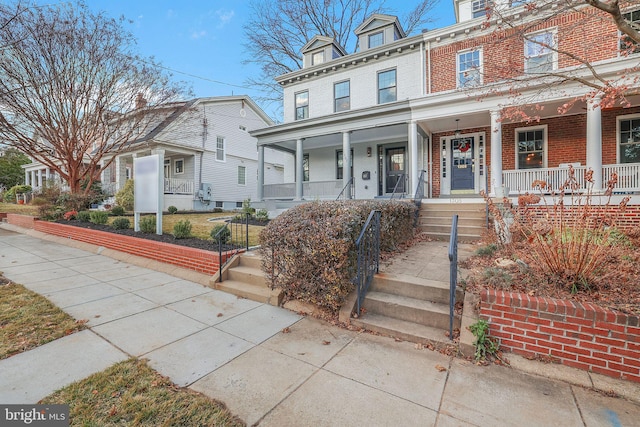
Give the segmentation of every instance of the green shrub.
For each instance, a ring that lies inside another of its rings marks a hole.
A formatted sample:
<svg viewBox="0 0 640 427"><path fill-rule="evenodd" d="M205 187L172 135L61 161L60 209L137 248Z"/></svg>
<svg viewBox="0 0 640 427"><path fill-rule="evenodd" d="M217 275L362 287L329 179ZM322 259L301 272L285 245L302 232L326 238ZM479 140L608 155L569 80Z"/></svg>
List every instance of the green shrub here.
<svg viewBox="0 0 640 427"><path fill-rule="evenodd" d="M111 225L113 228L117 230L128 229L130 228L130 220L127 218L123 217L119 217L115 219L114 220Z"/></svg>
<svg viewBox="0 0 640 427"><path fill-rule="evenodd" d="M28 185L16 185L8 189L4 194L4 201L8 203L16 203L16 193L26 193L31 191L32 187Z"/></svg>
<svg viewBox="0 0 640 427"><path fill-rule="evenodd" d="M167 210L169 214L174 214L178 212L178 208L175 206L169 206Z"/></svg>
<svg viewBox="0 0 640 427"><path fill-rule="evenodd" d="M216 213L221 213L224 211L222 210L224 209L220 208L217 207L213 209L213 212Z"/></svg>
<svg viewBox="0 0 640 427"><path fill-rule="evenodd" d="M104 211L91 211L90 214L90 222L94 223L95 224L106 224L108 221L108 212Z"/></svg>
<svg viewBox="0 0 640 427"><path fill-rule="evenodd" d="M90 216L91 212L84 210L86 211L79 211L77 215L76 216L77 221L88 222L90 221Z"/></svg>
<svg viewBox="0 0 640 427"><path fill-rule="evenodd" d="M125 210L122 206L116 205L111 210L110 214L114 216L121 216L125 214Z"/></svg>
<svg viewBox="0 0 640 427"><path fill-rule="evenodd" d="M148 215L140 218L139 227L140 225L140 231L147 234L156 232L156 216L154 215Z"/></svg>
<svg viewBox="0 0 640 427"><path fill-rule="evenodd" d="M497 245L492 243L485 246L483 246L479 248L475 251L475 255L482 256L491 256L497 251L498 247Z"/></svg>
<svg viewBox="0 0 640 427"><path fill-rule="evenodd" d="M134 181L131 179L126 181L122 189L116 193L115 198L117 205L122 206L126 210L131 212L134 208Z"/></svg>
<svg viewBox="0 0 640 427"><path fill-rule="evenodd" d="M210 235L215 243L219 243L226 244L229 240L231 236L231 233L229 229L226 224L218 224L211 230Z"/></svg>
<svg viewBox="0 0 640 427"><path fill-rule="evenodd" d="M281 287L287 299L297 299L311 303L335 313L340 309L346 297L353 288L352 280L356 265L355 242L371 210L381 210L381 249L388 250L396 247L413 237L413 221L416 207L413 203L398 201L352 201L319 202L307 203L290 209L271 221L261 232L260 241L263 258L263 267L269 281L275 286Z"/></svg>
<svg viewBox="0 0 640 427"><path fill-rule="evenodd" d="M66 211L73 210L80 211L89 208L90 204L94 201L95 197L91 195L65 193L61 193L51 201L53 203L59 206ZM50 192L48 193L52 195L56 193Z"/></svg>
<svg viewBox="0 0 640 427"><path fill-rule="evenodd" d="M174 237L177 239L189 238L191 235L192 226L189 220L183 220L177 222L174 226L173 231Z"/></svg>
<svg viewBox="0 0 640 427"><path fill-rule="evenodd" d="M256 212L256 218L258 221L265 222L269 220L269 218L268 211L264 209L261 209Z"/></svg>
<svg viewBox="0 0 640 427"><path fill-rule="evenodd" d="M469 326L469 329L476 338L473 344L476 347L475 352L475 361L485 361L489 357L493 358L497 357L499 346L495 341L488 336L489 326L486 320L481 319Z"/></svg>

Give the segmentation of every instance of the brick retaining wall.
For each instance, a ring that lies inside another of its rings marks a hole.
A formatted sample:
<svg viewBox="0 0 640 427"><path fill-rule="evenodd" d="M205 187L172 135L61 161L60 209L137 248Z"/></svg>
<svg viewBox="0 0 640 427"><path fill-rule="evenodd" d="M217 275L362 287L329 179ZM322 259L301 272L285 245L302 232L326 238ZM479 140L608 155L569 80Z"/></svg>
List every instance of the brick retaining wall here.
<svg viewBox="0 0 640 427"><path fill-rule="evenodd" d="M33 229L34 227L34 221L37 219L32 216L11 213L7 213L7 222L14 225L24 228Z"/></svg>
<svg viewBox="0 0 640 427"><path fill-rule="evenodd" d="M640 383L640 317L602 308L591 304L541 297L534 297L521 293L490 290L484 290L481 294L480 316L490 323L490 336L500 339L501 349L522 355L526 357L544 356L568 366Z"/></svg>

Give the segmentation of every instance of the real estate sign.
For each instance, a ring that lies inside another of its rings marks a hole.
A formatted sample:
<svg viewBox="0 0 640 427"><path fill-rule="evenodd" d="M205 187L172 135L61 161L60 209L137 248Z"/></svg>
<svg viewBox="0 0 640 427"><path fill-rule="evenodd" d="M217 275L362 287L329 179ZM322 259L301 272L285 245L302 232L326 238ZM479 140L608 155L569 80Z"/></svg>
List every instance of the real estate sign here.
<svg viewBox="0 0 640 427"><path fill-rule="evenodd" d="M157 154L144 157L134 157L134 229L139 232L139 222L141 213L156 213L156 234L162 235L162 219L163 197L164 192L163 185L162 165L164 161L164 156Z"/></svg>

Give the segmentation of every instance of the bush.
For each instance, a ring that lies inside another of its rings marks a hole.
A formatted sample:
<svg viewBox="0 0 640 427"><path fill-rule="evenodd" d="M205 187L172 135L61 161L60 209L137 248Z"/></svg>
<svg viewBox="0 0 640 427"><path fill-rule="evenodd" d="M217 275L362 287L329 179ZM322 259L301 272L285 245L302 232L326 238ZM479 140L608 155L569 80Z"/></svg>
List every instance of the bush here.
<svg viewBox="0 0 640 427"><path fill-rule="evenodd" d="M128 229L130 228L130 222L128 218L120 217L119 217L115 219L114 220L111 225L113 228L117 230Z"/></svg>
<svg viewBox="0 0 640 427"><path fill-rule="evenodd" d="M340 309L346 297L353 288L352 280L356 267L355 242L371 210L381 210L381 248L387 250L402 244L413 237L413 221L416 207L412 202L392 201L337 201L335 202L316 202L300 205L288 210L269 223L260 234L260 241L263 258L263 268L269 281L274 285L282 288L287 299L297 299L311 303L335 313Z"/></svg>
<svg viewBox="0 0 640 427"><path fill-rule="evenodd" d="M226 224L218 224L211 230L210 235L215 243L219 243L226 244L229 240L231 236L231 233L229 229Z"/></svg>
<svg viewBox="0 0 640 427"><path fill-rule="evenodd" d="M141 232L149 234L151 233L155 233L156 231L156 216L154 215L146 215L148 216L141 217L139 222L140 230Z"/></svg>
<svg viewBox="0 0 640 427"><path fill-rule="evenodd" d="M117 205L122 206L126 210L131 212L134 208L134 181L131 179L126 181L122 189L116 193L115 198Z"/></svg>
<svg viewBox="0 0 640 427"><path fill-rule="evenodd" d="M220 208L217 207L213 209L213 212L216 213L221 213L224 211L222 210L224 209Z"/></svg>
<svg viewBox="0 0 640 427"><path fill-rule="evenodd" d="M125 214L125 210L122 206L116 205L111 209L110 214L114 216L121 216Z"/></svg>
<svg viewBox="0 0 640 427"><path fill-rule="evenodd" d="M86 211L79 211L77 215L76 216L77 221L88 222L90 221L90 216L91 212L84 210Z"/></svg>
<svg viewBox="0 0 640 427"><path fill-rule="evenodd" d="M53 203L59 206L66 211L71 210L75 210L80 211L88 208L92 202L95 196L82 194L60 193Z"/></svg>
<svg viewBox="0 0 640 427"><path fill-rule="evenodd" d="M251 200L246 198L243 202L242 206L242 210L243 216L249 215L252 218L256 211L255 209L251 207Z"/></svg>
<svg viewBox="0 0 640 427"><path fill-rule="evenodd" d="M174 214L178 212L178 208L174 206L169 206L167 210L169 214Z"/></svg>
<svg viewBox="0 0 640 427"><path fill-rule="evenodd" d="M91 211L90 214L90 222L94 223L95 224L106 224L108 221L108 213L105 211Z"/></svg>
<svg viewBox="0 0 640 427"><path fill-rule="evenodd" d="M8 203L16 203L16 193L26 193L31 191L32 187L28 185L16 185L8 189L4 194L4 201Z"/></svg>
<svg viewBox="0 0 640 427"><path fill-rule="evenodd" d="M64 212L63 218L68 221L71 220L75 219L78 214L78 212L74 210L73 210L65 213Z"/></svg>
<svg viewBox="0 0 640 427"><path fill-rule="evenodd" d="M269 220L269 218L268 211L264 209L261 209L256 212L256 218L258 221L265 222Z"/></svg>
<svg viewBox="0 0 640 427"><path fill-rule="evenodd" d="M175 239L182 239L191 237L192 226L189 220L183 220L178 222L174 225L173 232Z"/></svg>

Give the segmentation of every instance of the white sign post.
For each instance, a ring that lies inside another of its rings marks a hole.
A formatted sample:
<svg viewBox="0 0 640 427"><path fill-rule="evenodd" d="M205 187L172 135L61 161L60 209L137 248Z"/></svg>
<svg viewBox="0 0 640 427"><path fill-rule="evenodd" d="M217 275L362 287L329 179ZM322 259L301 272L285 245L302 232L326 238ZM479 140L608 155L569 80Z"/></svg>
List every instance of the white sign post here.
<svg viewBox="0 0 640 427"><path fill-rule="evenodd" d="M163 173L164 153L141 157L134 158L134 231L140 231L139 222L141 213L156 213L156 234L162 235L162 215L164 188L163 183Z"/></svg>

